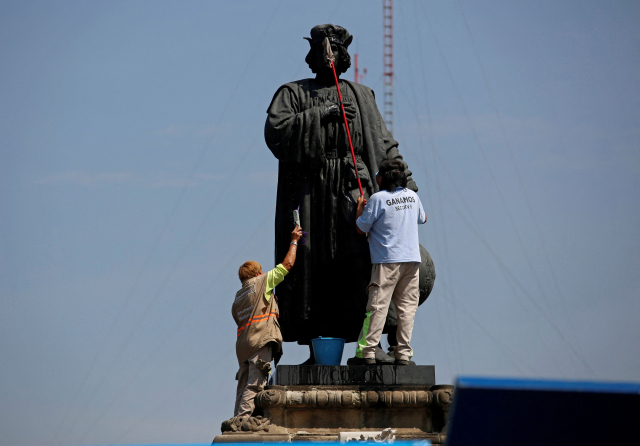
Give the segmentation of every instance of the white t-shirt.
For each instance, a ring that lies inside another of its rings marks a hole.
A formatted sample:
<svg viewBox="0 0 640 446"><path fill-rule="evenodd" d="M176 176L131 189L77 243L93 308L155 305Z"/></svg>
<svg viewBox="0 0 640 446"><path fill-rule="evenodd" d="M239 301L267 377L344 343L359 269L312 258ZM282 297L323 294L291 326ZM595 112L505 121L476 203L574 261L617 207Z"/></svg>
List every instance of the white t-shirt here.
<svg viewBox="0 0 640 446"><path fill-rule="evenodd" d="M398 187L394 192L382 190L372 195L366 205L363 214L358 218L356 223L362 232L370 232L369 241L372 263L386 263L421 262L419 247L418 225L426 222L426 215L419 198L415 192L405 188Z"/></svg>

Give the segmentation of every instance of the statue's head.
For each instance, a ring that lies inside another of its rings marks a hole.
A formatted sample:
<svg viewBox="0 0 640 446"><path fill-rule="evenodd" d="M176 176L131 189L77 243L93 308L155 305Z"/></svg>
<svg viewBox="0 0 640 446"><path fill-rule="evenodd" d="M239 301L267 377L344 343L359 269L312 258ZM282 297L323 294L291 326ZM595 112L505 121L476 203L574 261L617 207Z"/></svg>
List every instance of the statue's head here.
<svg viewBox="0 0 640 446"><path fill-rule="evenodd" d="M380 163L378 175L381 177L381 181L379 185L381 190L386 190L393 192L398 187L407 188L407 173L405 172L406 166L402 161L394 159L388 159L386 158Z"/></svg>
<svg viewBox="0 0 640 446"><path fill-rule="evenodd" d="M333 52L335 56L335 63L336 73L339 74L346 72L351 65L351 59L347 49L352 42L353 38L345 28L331 24L319 25L312 28L310 34L310 38L304 37L310 44L310 49L305 59L314 74L329 69L325 63L322 44L325 38L328 38Z"/></svg>

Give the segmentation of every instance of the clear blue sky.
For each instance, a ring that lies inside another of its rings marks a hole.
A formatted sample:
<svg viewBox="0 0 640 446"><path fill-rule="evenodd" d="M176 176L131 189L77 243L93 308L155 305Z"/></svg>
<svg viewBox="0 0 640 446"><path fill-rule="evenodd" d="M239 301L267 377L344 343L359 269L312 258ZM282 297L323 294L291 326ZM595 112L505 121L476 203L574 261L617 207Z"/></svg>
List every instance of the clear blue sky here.
<svg viewBox="0 0 640 446"><path fill-rule="evenodd" d="M211 442L223 420L231 416L236 382L235 330L229 307L239 284L236 273L241 262L252 258L272 268L277 162L265 145L262 132L268 103L280 84L311 75L304 61L310 27L324 23L341 24L355 36L351 49L369 71L363 82L382 96L382 9L380 1L309 1L235 2L68 2L0 1L0 227L0 444L41 445ZM435 261L437 277L433 294L418 311L413 343L417 363L435 365L438 384L452 383L458 375L599 380L640 381L640 235L640 4L633 1L408 1L395 1L395 135L417 183L430 221L420 229L420 239ZM296 364L306 359L306 349L286 343L283 363Z"/></svg>

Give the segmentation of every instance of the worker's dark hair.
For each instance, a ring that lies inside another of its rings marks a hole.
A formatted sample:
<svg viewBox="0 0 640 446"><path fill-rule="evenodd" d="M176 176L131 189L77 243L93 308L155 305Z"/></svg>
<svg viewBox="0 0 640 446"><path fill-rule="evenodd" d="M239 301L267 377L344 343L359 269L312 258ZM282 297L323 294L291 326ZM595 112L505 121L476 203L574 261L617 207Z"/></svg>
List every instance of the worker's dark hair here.
<svg viewBox="0 0 640 446"><path fill-rule="evenodd" d="M322 45L318 44L311 47L305 59L305 61L309 66L313 73L317 73L323 62L321 57L317 55L316 50L322 52ZM343 45L337 44L339 48L339 58L336 64L336 72L338 75L346 72L351 65L351 58L347 49Z"/></svg>
<svg viewBox="0 0 640 446"><path fill-rule="evenodd" d="M381 184L380 188L392 192L398 187L406 188L407 184L407 175L405 172L405 165L403 161L392 159L384 159L380 164L378 173L381 177Z"/></svg>
<svg viewBox="0 0 640 446"><path fill-rule="evenodd" d="M240 266L238 273L240 281L243 282L249 279L254 277L261 272L262 268L258 262L254 261L247 261Z"/></svg>

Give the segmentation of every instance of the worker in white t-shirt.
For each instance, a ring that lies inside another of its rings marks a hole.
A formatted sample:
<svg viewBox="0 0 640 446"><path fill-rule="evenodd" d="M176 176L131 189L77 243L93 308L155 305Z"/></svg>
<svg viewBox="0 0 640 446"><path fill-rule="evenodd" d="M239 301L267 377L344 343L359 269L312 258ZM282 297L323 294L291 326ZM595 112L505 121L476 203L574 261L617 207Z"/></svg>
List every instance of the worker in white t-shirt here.
<svg viewBox="0 0 640 446"><path fill-rule="evenodd" d="M426 223L427 217L419 198L415 192L406 188L407 180L403 161L385 159L380 165L376 180L381 190L372 195L367 203L361 196L358 200L356 223L359 234L369 233L369 242L372 265L371 281L368 287L368 300L364 323L358 340L355 358L351 358L347 364L360 365L375 364L375 348L380 340L391 300L393 300L397 308L397 345L394 350L396 365L409 365L413 352L410 345L415 315L419 300L419 267L421 260L417 225Z"/></svg>

